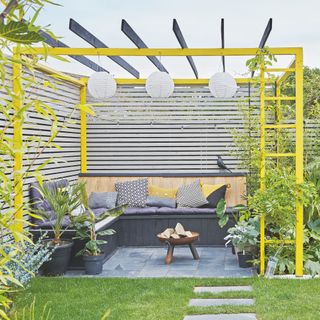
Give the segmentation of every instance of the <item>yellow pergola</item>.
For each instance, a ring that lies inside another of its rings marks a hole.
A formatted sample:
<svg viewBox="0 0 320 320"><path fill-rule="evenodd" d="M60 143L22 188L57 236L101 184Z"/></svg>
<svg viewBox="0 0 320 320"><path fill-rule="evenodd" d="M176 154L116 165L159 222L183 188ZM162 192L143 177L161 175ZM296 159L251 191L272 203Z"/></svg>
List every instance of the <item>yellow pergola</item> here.
<svg viewBox="0 0 320 320"><path fill-rule="evenodd" d="M260 64L260 127L261 131L260 144L261 163L260 174L260 189L265 190L266 158L273 157L295 157L296 184L303 184L303 49L299 47L286 47L284 48L268 48L268 54L291 56L295 59L288 68L266 68L264 64ZM72 48L66 47L50 48L36 47L34 48L15 48L14 53L15 61L20 61L21 57L27 55L34 55L45 56L49 55L98 56L174 56L255 56L264 52L258 48L168 48ZM271 129L282 130L280 129L292 128L296 130L296 149L294 153L267 153L265 149L266 139L266 130ZM267 101L274 101L280 109L282 101L295 101L296 120L294 124L266 124L265 105ZM296 245L296 276L303 276L303 205L297 196L296 203L296 241L288 242ZM23 160L22 151L18 151L15 157L15 205L17 221L22 221L23 190L22 169ZM39 70L58 77L72 83L80 86L80 104L86 104L86 90L87 78L77 79L44 66L38 66ZM260 272L263 276L265 270L265 245L283 243L283 241L265 240L265 218L262 212L260 223L261 238L260 243ZM21 85L21 64L13 63L13 88L15 95L14 105L17 111L23 106L23 101L18 97ZM81 172L85 173L87 169L86 134L86 112L81 109ZM281 97L281 84L293 73L295 73L296 97ZM265 85L271 81L264 74L273 72L282 72L282 75L276 78L276 94L272 97L265 95ZM23 136L21 122L18 118L14 124L14 144L16 150L21 150ZM208 79L174 79L175 85L208 85ZM135 85L141 85L145 84L145 79L137 79L116 79L118 84ZM251 78L236 79L238 84L256 81ZM18 228L23 228L22 224L18 223Z"/></svg>

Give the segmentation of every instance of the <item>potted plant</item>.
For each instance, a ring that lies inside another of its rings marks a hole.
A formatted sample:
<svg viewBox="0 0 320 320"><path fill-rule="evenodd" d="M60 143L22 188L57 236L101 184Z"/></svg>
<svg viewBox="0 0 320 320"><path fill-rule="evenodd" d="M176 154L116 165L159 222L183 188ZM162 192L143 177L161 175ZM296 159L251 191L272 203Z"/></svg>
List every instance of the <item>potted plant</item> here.
<svg viewBox="0 0 320 320"><path fill-rule="evenodd" d="M93 275L100 274L102 271L103 264L105 256L103 250L103 246L107 244L107 240L100 238L102 237L109 236L115 234L115 230L111 229L101 230L103 231L97 231L95 227L98 222L102 220L111 215L119 215L123 213L123 209L127 206L121 206L113 209L107 210L106 208L106 212L98 217L93 213L88 204L88 199L85 189L81 196L82 202L84 206L85 210L82 214L71 217L73 225L76 231L76 235L75 239L81 239L85 241L84 248L77 253L77 255L82 255L84 262L86 274Z"/></svg>
<svg viewBox="0 0 320 320"><path fill-rule="evenodd" d="M256 246L258 242L259 230L259 226L257 222L257 217L253 218L249 218L248 220L239 221L234 227L228 229L228 236L224 238L229 242L231 241L234 246L237 253L239 263L239 267L243 268L252 267L251 259L253 261L253 256Z"/></svg>
<svg viewBox="0 0 320 320"><path fill-rule="evenodd" d="M38 189L43 198L50 206L51 210L49 213L43 210L39 210L39 214L52 222L53 239L46 240L48 246L55 248L50 261L44 263L42 270L43 274L52 276L65 274L70 259L73 242L72 240L62 238L63 234L71 224L69 218L71 213L82 205L81 200L81 195L84 188L84 183L78 182L67 187L59 188L58 186L54 187L44 184L40 185Z"/></svg>

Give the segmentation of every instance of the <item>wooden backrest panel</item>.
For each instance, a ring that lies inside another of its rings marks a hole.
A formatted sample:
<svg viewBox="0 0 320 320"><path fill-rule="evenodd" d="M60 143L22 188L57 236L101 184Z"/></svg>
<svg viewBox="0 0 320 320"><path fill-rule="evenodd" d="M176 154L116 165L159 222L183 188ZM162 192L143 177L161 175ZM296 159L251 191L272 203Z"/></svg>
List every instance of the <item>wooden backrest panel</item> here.
<svg viewBox="0 0 320 320"><path fill-rule="evenodd" d="M98 177L94 177L83 177L79 178L83 181L86 181L88 195L92 192L102 192L115 191L115 183L123 181L134 180L141 178L148 178L149 184L157 185L157 186L165 188L177 188L185 184L189 184L199 178L203 183L210 184L227 184L231 186L227 190L226 196L227 206L233 206L246 203L242 196L246 193L246 179L244 176L210 177L141 177L124 177L120 176L110 177L111 176Z"/></svg>

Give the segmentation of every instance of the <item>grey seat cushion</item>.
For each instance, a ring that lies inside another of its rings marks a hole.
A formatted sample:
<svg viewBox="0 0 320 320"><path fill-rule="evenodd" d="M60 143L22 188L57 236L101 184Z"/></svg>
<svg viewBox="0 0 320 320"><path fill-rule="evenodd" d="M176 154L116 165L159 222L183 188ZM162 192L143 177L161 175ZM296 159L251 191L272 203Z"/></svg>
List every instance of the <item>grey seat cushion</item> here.
<svg viewBox="0 0 320 320"><path fill-rule="evenodd" d="M101 208L105 208L110 209L115 207L116 205L118 193L116 192L91 192L90 196L89 197L89 207L92 209Z"/></svg>
<svg viewBox="0 0 320 320"><path fill-rule="evenodd" d="M167 198L152 196L148 196L146 205L152 207L165 207L176 208L176 200L171 198Z"/></svg>
<svg viewBox="0 0 320 320"><path fill-rule="evenodd" d="M190 215L203 214L215 214L216 212L216 210L212 208L198 208L180 207L176 208L160 207L162 208L158 208L157 213L160 214L168 214L185 215L192 214Z"/></svg>
<svg viewBox="0 0 320 320"><path fill-rule="evenodd" d="M138 207L129 207L131 208L127 208L124 213L126 215L152 215L156 214L158 207L146 207L142 208Z"/></svg>
<svg viewBox="0 0 320 320"><path fill-rule="evenodd" d="M124 213L124 215L147 216L145 215L189 215L206 214L215 215L216 213L216 209L214 208L178 208L160 207L162 208L154 207L139 208L135 207L137 208L128 208ZM233 208L229 207L226 211L227 214L231 214L235 212L234 211Z"/></svg>

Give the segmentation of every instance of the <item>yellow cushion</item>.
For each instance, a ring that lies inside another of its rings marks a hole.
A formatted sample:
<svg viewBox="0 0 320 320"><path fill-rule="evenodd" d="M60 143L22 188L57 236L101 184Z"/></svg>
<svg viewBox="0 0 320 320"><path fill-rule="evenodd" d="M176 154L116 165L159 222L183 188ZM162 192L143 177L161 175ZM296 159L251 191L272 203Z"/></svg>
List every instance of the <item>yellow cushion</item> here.
<svg viewBox="0 0 320 320"><path fill-rule="evenodd" d="M206 198L213 192L217 190L223 186L224 186L224 184L220 184L214 185L206 184L202 183L201 185L202 189L202 191L204 195Z"/></svg>
<svg viewBox="0 0 320 320"><path fill-rule="evenodd" d="M162 188L154 185L149 185L149 195L152 196L167 198L176 198L177 189Z"/></svg>

